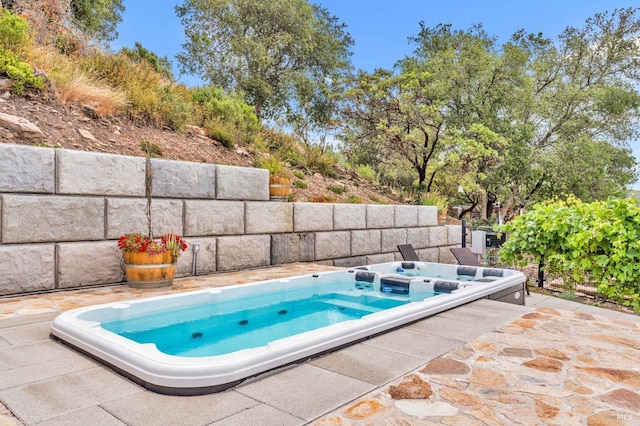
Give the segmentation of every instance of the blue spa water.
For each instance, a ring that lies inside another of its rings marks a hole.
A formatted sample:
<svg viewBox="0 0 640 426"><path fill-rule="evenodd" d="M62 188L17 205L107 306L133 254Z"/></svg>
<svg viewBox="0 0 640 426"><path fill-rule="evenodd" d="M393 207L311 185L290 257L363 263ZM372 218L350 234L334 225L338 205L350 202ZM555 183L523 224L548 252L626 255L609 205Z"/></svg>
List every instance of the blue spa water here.
<svg viewBox="0 0 640 426"><path fill-rule="evenodd" d="M410 302L409 298L392 298L378 297L359 292L352 295L336 293L316 295L306 299L294 300L221 314L217 313L203 314L204 305L196 308L191 307L169 312L160 312L127 319L101 323L103 328L139 343L154 343L159 351L167 354L186 357L197 357L221 355L245 349L263 346L272 341L349 320L358 319L365 315L399 306ZM433 292L424 297L434 296ZM207 309L215 309L212 304Z"/></svg>

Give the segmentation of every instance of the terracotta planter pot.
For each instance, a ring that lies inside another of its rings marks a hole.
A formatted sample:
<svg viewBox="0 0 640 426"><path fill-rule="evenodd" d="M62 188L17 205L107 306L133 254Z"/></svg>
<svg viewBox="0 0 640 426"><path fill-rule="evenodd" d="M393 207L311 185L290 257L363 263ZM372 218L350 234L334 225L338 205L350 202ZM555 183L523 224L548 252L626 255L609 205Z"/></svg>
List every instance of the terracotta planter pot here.
<svg viewBox="0 0 640 426"><path fill-rule="evenodd" d="M124 264L128 285L135 288L157 288L172 285L176 267L175 263L171 263L171 252L166 252L158 254L153 254L137 252L123 252Z"/></svg>
<svg viewBox="0 0 640 426"><path fill-rule="evenodd" d="M277 176L271 175L269 179L269 184L270 200L277 201L288 201L288 197L290 189L290 179L284 178Z"/></svg>

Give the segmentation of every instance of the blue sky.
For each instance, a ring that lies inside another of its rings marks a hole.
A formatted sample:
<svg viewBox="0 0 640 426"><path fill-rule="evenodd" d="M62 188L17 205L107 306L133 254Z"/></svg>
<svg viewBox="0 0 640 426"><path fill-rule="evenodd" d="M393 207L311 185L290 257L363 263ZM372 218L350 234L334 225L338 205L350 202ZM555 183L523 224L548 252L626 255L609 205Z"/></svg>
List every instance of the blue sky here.
<svg viewBox="0 0 640 426"><path fill-rule="evenodd" d="M547 37L554 39L568 26L583 27L586 19L600 12L611 11L617 8L640 7L640 0L625 1L615 0L454 0L449 2L429 0L315 0L347 25L347 30L355 41L352 59L354 67L370 71L377 68L391 68L395 62L412 52L413 48L408 42L408 37L416 35L419 30L419 22L423 20L428 27L435 27L438 23L451 24L457 29L467 29L472 25L481 23L488 34L499 37L499 43L507 41L516 30L523 29L528 32L541 32ZM199 85L199 80L191 76L179 76L175 55L180 52L184 37L182 25L175 14L174 7L183 1L169 0L124 0L125 10L122 23L118 27L119 37L111 46L114 51L124 47L132 47L135 41L141 42L143 46L161 56L167 56L173 63L175 73L179 80L189 85ZM640 158L640 141L631 143L636 158ZM640 189L639 182L635 188Z"/></svg>
<svg viewBox="0 0 640 426"><path fill-rule="evenodd" d="M506 41L517 30L522 28L529 32L542 32L545 36L554 39L568 26L583 27L586 19L600 12L633 6L640 7L640 0L627 1L613 0L454 0L450 2L427 0L315 0L347 25L347 30L355 41L353 63L358 68L371 71L375 68L391 68L395 62L413 51L407 37L416 35L419 30L419 22L424 21L427 26L433 27L440 23L449 24L458 29L468 29L472 24L482 23L487 32L498 37L500 42ZM183 2L174 0L124 0L125 10L122 23L118 27L119 37L111 46L113 50L132 46L138 40L145 48L170 59L178 77L176 55L180 51L184 36L182 25L175 14L174 6ZM179 76L180 80L187 83L196 84L198 80L187 76Z"/></svg>

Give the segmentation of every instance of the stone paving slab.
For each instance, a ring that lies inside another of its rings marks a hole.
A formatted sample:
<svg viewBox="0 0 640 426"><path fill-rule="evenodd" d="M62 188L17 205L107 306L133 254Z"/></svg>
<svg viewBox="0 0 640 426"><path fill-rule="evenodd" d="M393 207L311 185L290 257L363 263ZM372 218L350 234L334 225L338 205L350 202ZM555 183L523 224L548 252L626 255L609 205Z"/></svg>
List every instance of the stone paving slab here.
<svg viewBox="0 0 640 426"><path fill-rule="evenodd" d="M413 370L425 362L422 358L413 356L371 345L365 341L361 344L356 344L311 360L309 364L322 368L378 386L381 386L396 378Z"/></svg>
<svg viewBox="0 0 640 426"><path fill-rule="evenodd" d="M501 303L497 305L490 300L482 299L467 305L454 309L443 312L439 315L445 318L452 318L467 322L471 324L498 325L530 311L530 307L505 303Z"/></svg>
<svg viewBox="0 0 640 426"><path fill-rule="evenodd" d="M103 426L125 426L127 425L109 413L99 406L93 406L88 408L70 413L39 423L38 426L76 426L80 425Z"/></svg>
<svg viewBox="0 0 640 426"><path fill-rule="evenodd" d="M124 395L120 398L102 403L101 407L128 425L133 426L190 425L205 425L228 417L259 405L258 401L233 391L214 394L187 397L163 395L144 390L129 396Z"/></svg>
<svg viewBox="0 0 640 426"><path fill-rule="evenodd" d="M237 392L241 393L308 422L330 411L340 404L340 401L350 401L376 388L371 384L305 363L292 368L288 368L250 383L244 384L236 388Z"/></svg>
<svg viewBox="0 0 640 426"><path fill-rule="evenodd" d="M430 318L428 322L422 321L417 322L406 327L407 330L411 330L438 336L445 337L463 342L466 342L476 337L480 334L491 331L498 325L501 325L501 322L497 324L489 321L481 322L472 322L462 319L449 317L446 312Z"/></svg>
<svg viewBox="0 0 640 426"><path fill-rule="evenodd" d="M423 359L429 359L439 356L464 343L464 341L422 333L403 328L392 332L380 335L369 340L368 344L389 350Z"/></svg>
<svg viewBox="0 0 640 426"><path fill-rule="evenodd" d="M1 389L6 389L38 382L53 378L58 376L81 371L88 370L97 366L96 362L71 351L67 356L48 361L32 362L28 365L13 368L0 372L0 376L2 379Z"/></svg>
<svg viewBox="0 0 640 426"><path fill-rule="evenodd" d="M0 391L0 400L9 407L16 416L27 424L35 424L52 418L71 414L77 411L101 404L130 395L143 392L143 389L113 372L100 366L89 369L62 375L41 381L3 390Z"/></svg>
<svg viewBox="0 0 640 426"><path fill-rule="evenodd" d="M548 298L544 299L546 307L564 310L570 311L574 311L578 309L583 310L581 309L590 308L590 307L586 305L583 306L572 301L560 298L554 297L552 298Z"/></svg>
<svg viewBox="0 0 640 426"><path fill-rule="evenodd" d="M49 340L43 340L26 345L21 345L5 347L0 350L0 373L9 370L22 367L27 367L53 360L57 360L67 358L71 356L81 356L74 352L70 352L68 348ZM4 388L4 381L0 381L0 388Z"/></svg>
<svg viewBox="0 0 640 426"><path fill-rule="evenodd" d="M43 340L48 338L50 334L50 324L49 320L44 322L40 322L20 325L9 328L0 329L0 337L5 340L10 344L15 345L32 342L36 340Z"/></svg>
<svg viewBox="0 0 640 426"><path fill-rule="evenodd" d="M228 417L212 423L211 425L228 426L255 426L258 418L260 426L295 426L307 423L298 418L278 410L265 404L260 404Z"/></svg>
<svg viewBox="0 0 640 426"><path fill-rule="evenodd" d="M41 322L52 321L61 311L51 309L50 312L42 313L33 313L26 309L21 312L17 312L14 310L14 306L19 303L25 303L27 305L32 302L27 301L22 302L20 298L8 298L0 302L0 306L5 307L4 312L0 313L0 333L3 328L7 328Z"/></svg>

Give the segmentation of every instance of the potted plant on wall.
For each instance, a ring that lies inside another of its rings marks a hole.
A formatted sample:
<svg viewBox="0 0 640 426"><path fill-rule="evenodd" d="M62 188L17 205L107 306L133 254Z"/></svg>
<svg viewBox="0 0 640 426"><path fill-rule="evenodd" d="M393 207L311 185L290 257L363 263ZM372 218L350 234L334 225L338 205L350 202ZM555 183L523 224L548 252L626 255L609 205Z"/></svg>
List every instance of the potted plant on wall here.
<svg viewBox="0 0 640 426"><path fill-rule="evenodd" d="M180 236L173 233L162 234L159 238L154 238L152 223L152 178L150 156L147 155L145 166L145 192L147 200L146 210L145 210L148 228L146 234L140 233L129 233L122 235L118 241L118 248L123 252L124 268L129 286L137 288L152 288L168 286L172 284L175 273L177 261L181 253L187 249L187 244Z"/></svg>
<svg viewBox="0 0 640 426"><path fill-rule="evenodd" d="M272 155L270 155L256 160L255 164L257 167L266 169L270 171L269 184L270 201L288 201L291 184L291 173L286 169L285 164Z"/></svg>

